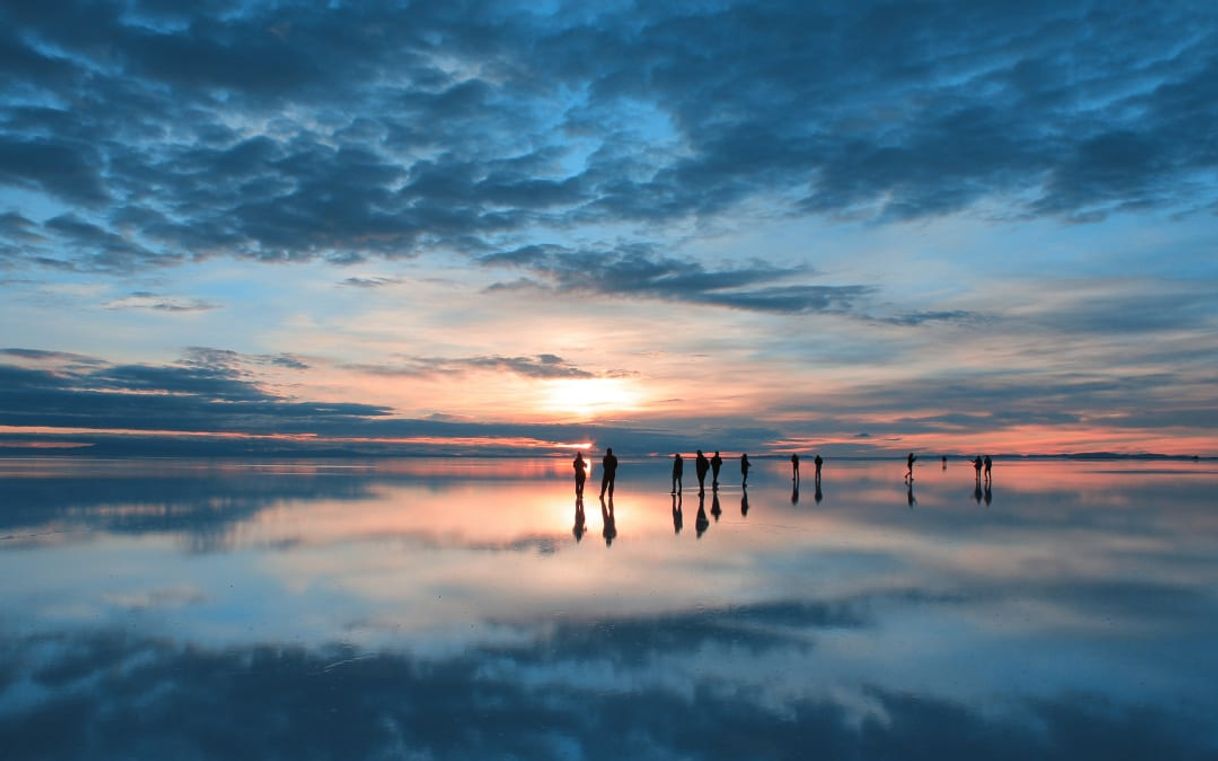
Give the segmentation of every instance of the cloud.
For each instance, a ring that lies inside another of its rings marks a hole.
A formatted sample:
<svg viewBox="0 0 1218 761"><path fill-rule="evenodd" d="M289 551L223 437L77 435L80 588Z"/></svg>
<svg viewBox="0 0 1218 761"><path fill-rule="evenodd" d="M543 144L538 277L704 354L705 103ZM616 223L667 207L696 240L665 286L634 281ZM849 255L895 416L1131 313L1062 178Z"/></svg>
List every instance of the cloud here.
<svg viewBox="0 0 1218 761"><path fill-rule="evenodd" d="M739 265L711 269L699 262L657 254L650 246L633 245L611 250L578 250L549 245L526 247L484 255L479 260L487 266L503 265L527 269L535 278L491 285L492 290L541 287L567 293L587 293L677 301L754 311L779 313L838 312L849 310L857 300L871 293L873 289L863 285L839 285L778 284L782 281L809 274L803 268L778 268L758 260Z"/></svg>
<svg viewBox="0 0 1218 761"><path fill-rule="evenodd" d="M375 277L350 277L341 281L340 285L358 288L378 288L403 282L400 278L377 276Z"/></svg>
<svg viewBox="0 0 1218 761"><path fill-rule="evenodd" d="M442 10L430 5L352 7L308 4L198 5L186 11L161 3L114 2L8 6L0 13L0 61L19 74L0 88L0 183L79 208L51 222L35 201L12 210L40 226L6 242L4 257L44 266L123 272L219 255L278 262L408 257L431 251L480 255L618 224L640 240L665 238L668 225L719 221L734 212L864 219L880 224L963 212L1084 221L1154 209L1184 210L1213 206L1218 151L1207 137L1218 111L1215 9L1201 3L1164 8L1074 0L1056 3L909 6L863 2L836 9L796 2L729 3L587 9L563 5L546 14L470 1ZM829 293L778 291L731 299L742 308L812 310Z"/></svg>
<svg viewBox="0 0 1218 761"><path fill-rule="evenodd" d="M102 306L113 310L134 309L158 311L174 313L199 312L217 309L219 305L199 299L193 299L170 296L144 291L138 291L121 298L109 301Z"/></svg>
<svg viewBox="0 0 1218 761"><path fill-rule="evenodd" d="M461 373L477 370L508 372L531 378L548 379L601 377L596 373L577 367L561 357L553 354L540 354L532 356L511 356L489 355L452 358L406 357L398 364L347 364L347 368L370 374L393 376L421 376L452 373Z"/></svg>

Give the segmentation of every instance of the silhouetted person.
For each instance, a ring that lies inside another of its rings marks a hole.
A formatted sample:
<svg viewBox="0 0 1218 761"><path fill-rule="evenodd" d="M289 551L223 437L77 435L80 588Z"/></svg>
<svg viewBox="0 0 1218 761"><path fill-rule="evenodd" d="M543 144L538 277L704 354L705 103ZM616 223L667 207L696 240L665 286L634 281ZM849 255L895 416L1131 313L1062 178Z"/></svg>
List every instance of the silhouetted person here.
<svg viewBox="0 0 1218 761"><path fill-rule="evenodd" d="M907 472L905 476L906 481L912 482L913 478L913 468L917 458L911 451L907 457Z"/></svg>
<svg viewBox="0 0 1218 761"><path fill-rule="evenodd" d="M913 479L909 478L907 482L907 501L908 507L912 509L917 503L913 489Z"/></svg>
<svg viewBox="0 0 1218 761"><path fill-rule="evenodd" d="M612 493L610 495L607 506L605 500L601 498L601 505L603 525L603 535L607 547L611 545L617 534L613 504Z"/></svg>
<svg viewBox="0 0 1218 761"><path fill-rule="evenodd" d="M679 534L683 526L683 520L682 501L680 492L674 492L672 498L672 514L674 529L674 534Z"/></svg>
<svg viewBox="0 0 1218 761"><path fill-rule="evenodd" d="M748 475L751 464L749 461L747 453L742 453L740 463L742 479L742 486L747 486Z"/></svg>
<svg viewBox="0 0 1218 761"><path fill-rule="evenodd" d="M605 455L602 460L603 470L602 482L600 495L603 499L607 491L611 499L613 494L618 460L614 454L612 448L608 448Z"/></svg>
<svg viewBox="0 0 1218 761"><path fill-rule="evenodd" d="M588 463L583 457L581 452L577 452L573 462L575 481L575 488L577 498L582 500L587 474Z"/></svg>
<svg viewBox="0 0 1218 761"><path fill-rule="evenodd" d="M709 526L709 521L706 513L704 503L705 499L704 491L699 493L699 504L695 522L696 536L699 540Z"/></svg>
<svg viewBox="0 0 1218 761"><path fill-rule="evenodd" d="M799 458L797 453L793 453L791 456L792 470L792 481L799 482Z"/></svg>
<svg viewBox="0 0 1218 761"><path fill-rule="evenodd" d="M987 482L984 486L984 501L987 507L991 505L992 499L992 492L991 483Z"/></svg>
<svg viewBox="0 0 1218 761"><path fill-rule="evenodd" d="M747 517L749 509L749 505L747 488L742 487L741 506L741 513L742 517Z"/></svg>
<svg viewBox="0 0 1218 761"><path fill-rule="evenodd" d="M980 483L982 475L983 461L980 456L976 456L972 461L973 466L975 470L975 477L977 482Z"/></svg>
<svg viewBox="0 0 1218 761"><path fill-rule="evenodd" d="M712 503L711 514L717 523L722 513L719 497L717 490L712 490Z"/></svg>
<svg viewBox="0 0 1218 761"><path fill-rule="evenodd" d="M942 470L946 470L947 464L947 458L948 457L944 456L940 459L942 459Z"/></svg>
<svg viewBox="0 0 1218 761"><path fill-rule="evenodd" d="M712 488L717 490L719 485L719 475L722 464L722 459L718 450L717 449L710 461L712 476Z"/></svg>
<svg viewBox="0 0 1218 761"><path fill-rule="evenodd" d="M823 494L820 479L816 479L814 485L814 499L817 504L821 503L823 499Z"/></svg>
<svg viewBox="0 0 1218 761"><path fill-rule="evenodd" d="M709 469L709 462L701 450L697 450L695 464L696 474L699 484L699 490L700 494L704 492L704 483L706 475Z"/></svg>
<svg viewBox="0 0 1218 761"><path fill-rule="evenodd" d="M814 464L815 468L814 473L814 480L818 483L820 482L824 460L818 453L814 460Z"/></svg>
<svg viewBox="0 0 1218 761"><path fill-rule="evenodd" d="M575 508L575 516L573 530L573 534L578 544L586 530L586 519L582 495L576 497Z"/></svg>
<svg viewBox="0 0 1218 761"><path fill-rule="evenodd" d="M683 459L680 453L675 453L672 468L672 493L675 494L679 493L683 487L682 483L683 471Z"/></svg>
<svg viewBox="0 0 1218 761"><path fill-rule="evenodd" d="M992 481L992 458L987 454L984 458L984 477L986 482L989 483Z"/></svg>

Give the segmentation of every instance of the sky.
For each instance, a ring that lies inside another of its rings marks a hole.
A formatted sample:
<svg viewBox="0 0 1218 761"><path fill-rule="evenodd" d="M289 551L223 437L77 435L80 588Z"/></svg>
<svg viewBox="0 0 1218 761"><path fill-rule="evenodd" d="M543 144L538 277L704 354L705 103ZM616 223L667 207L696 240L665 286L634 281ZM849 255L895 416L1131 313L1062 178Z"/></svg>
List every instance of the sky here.
<svg viewBox="0 0 1218 761"><path fill-rule="evenodd" d="M532 453L612 446L625 456L702 449L842 455L1108 452L1218 455L1218 8L1207 2L528 2L69 2L0 4L0 453Z"/></svg>

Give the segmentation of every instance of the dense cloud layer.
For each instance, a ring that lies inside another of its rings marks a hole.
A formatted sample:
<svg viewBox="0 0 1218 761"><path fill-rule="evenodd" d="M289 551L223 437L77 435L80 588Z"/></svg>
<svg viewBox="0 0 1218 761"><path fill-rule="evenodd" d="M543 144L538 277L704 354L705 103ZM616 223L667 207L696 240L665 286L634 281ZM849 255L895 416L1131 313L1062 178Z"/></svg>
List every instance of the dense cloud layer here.
<svg viewBox="0 0 1218 761"><path fill-rule="evenodd" d="M550 12L480 2L340 5L118 3L8 4L0 14L0 60L12 75L0 87L0 182L14 190L0 219L0 263L125 272L215 255L283 262L324 256L338 262L439 250L484 254L561 240L571 232L625 223L640 240L654 239L664 226L762 203L781 213L903 221L981 207L1005 215L1092 220L1115 211L1213 206L1218 150L1209 137L1218 114L1216 12L1205 4L1142 5L1077 1L1064 3L897 3L807 4L692 3L598 8L573 3ZM693 300L770 311L818 310L852 294L789 284L729 296L695 288ZM633 276L635 267L665 268L670 259L649 252L608 262L603 277ZM544 273L562 283L567 254L554 251Z"/></svg>

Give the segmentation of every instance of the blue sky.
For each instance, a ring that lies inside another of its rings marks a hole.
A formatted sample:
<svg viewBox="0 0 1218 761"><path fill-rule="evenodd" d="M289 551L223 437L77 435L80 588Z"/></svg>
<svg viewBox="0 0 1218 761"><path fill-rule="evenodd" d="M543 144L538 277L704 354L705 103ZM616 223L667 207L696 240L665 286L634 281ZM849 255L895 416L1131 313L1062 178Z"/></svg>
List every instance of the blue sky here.
<svg viewBox="0 0 1218 761"><path fill-rule="evenodd" d="M481 450L596 442L640 454L708 443L757 451L1156 451L1213 453L1218 169L1218 14L1209 3L614 3L176 3L5 4L0 18L0 284L0 444L52 442L104 446L176 439L181 446Z"/></svg>

